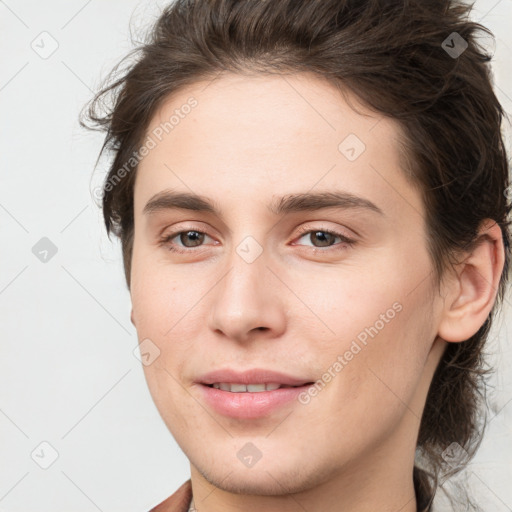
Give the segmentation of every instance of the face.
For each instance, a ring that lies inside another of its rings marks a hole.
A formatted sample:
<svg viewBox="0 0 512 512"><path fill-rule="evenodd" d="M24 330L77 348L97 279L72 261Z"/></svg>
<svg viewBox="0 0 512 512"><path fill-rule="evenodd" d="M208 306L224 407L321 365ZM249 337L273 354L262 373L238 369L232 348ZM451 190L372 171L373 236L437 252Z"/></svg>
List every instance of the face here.
<svg viewBox="0 0 512 512"><path fill-rule="evenodd" d="M407 182L399 165L398 145L399 127L394 121L368 112L350 96L360 113L355 112L334 87L312 76L274 77L224 75L215 81L197 83L168 98L153 118L147 132L147 154L139 165L134 192L135 223L131 281L132 317L140 341L152 348L144 372L153 398L161 416L198 474L224 490L254 494L277 494L303 490L350 471L352 475L380 466L391 457L407 459L414 448L425 396L440 354L435 352L437 306L432 294L432 266L427 253L424 209L418 191ZM251 373L237 376L212 376L212 382L278 382L303 386L275 390L238 392L241 388L216 389L205 384L209 372L222 369L241 373L255 369L277 372L295 380L276 375Z"/></svg>

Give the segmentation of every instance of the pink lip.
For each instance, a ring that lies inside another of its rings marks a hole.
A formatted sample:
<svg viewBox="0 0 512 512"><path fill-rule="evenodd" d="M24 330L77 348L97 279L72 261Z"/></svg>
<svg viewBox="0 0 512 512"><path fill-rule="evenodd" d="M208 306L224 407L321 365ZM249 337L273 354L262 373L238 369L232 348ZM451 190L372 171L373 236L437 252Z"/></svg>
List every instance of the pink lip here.
<svg viewBox="0 0 512 512"><path fill-rule="evenodd" d="M267 415L279 407L294 400L312 384L308 384L296 387L280 388L272 391L254 392L230 392L214 388L204 384L199 384L202 396L206 403L210 405L214 410L223 415L241 419L253 419Z"/></svg>
<svg viewBox="0 0 512 512"><path fill-rule="evenodd" d="M224 383L258 384L267 383L276 383L293 386L300 386L306 383L314 381L316 379L301 378L295 377L282 373L264 369L255 368L241 372L238 372L231 369L222 369L210 372L197 378L196 382L203 384Z"/></svg>
<svg viewBox="0 0 512 512"><path fill-rule="evenodd" d="M315 379L293 377L279 372L257 368L241 372L237 372L231 369L217 370L206 374L197 379L204 401L217 412L223 415L241 419L252 419L268 415L277 408L293 401L313 383ZM251 384L274 383L295 387L280 388L272 391L254 392L231 392L218 389L208 386L214 383L230 383Z"/></svg>

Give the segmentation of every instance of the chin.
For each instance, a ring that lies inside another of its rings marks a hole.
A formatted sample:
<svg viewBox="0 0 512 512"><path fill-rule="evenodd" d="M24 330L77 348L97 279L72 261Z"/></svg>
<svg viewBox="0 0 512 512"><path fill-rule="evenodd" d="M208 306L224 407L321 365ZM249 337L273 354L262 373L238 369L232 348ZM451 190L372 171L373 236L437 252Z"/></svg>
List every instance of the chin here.
<svg viewBox="0 0 512 512"><path fill-rule="evenodd" d="M196 469L210 484L227 492L235 494L270 496L278 496L305 491L322 483L332 472L326 467L323 472L320 468L305 467L304 460L299 462L291 460L285 461L276 453L277 460L264 462L263 458L251 468L246 468L237 460L231 463L221 458L215 459L219 462L212 468L206 469L200 465L194 465Z"/></svg>
<svg viewBox="0 0 512 512"><path fill-rule="evenodd" d="M230 493L248 495L275 496L287 494L295 491L289 487L288 482L291 479L289 474L284 477L280 475L275 476L271 471L268 473L259 471L259 474L249 472L237 473L236 469L230 473L228 472L229 476L217 474L217 470L212 473L202 473L204 478L216 487Z"/></svg>

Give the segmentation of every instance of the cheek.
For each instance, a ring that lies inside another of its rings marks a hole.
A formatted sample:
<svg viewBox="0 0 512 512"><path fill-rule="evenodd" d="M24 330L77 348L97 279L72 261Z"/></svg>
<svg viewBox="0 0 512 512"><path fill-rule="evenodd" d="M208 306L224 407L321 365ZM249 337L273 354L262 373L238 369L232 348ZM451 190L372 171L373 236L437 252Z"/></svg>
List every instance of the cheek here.
<svg viewBox="0 0 512 512"><path fill-rule="evenodd" d="M347 368L360 397L363 393L366 403L372 403L375 411L379 411L384 417L405 412L405 404L411 403L421 380L428 355L434 338L433 327L430 319L429 304L423 300L414 301L409 297L408 301L401 299L400 310L394 311L394 315L384 313L384 318L394 316L387 322L370 320L362 332L365 340L362 344L356 336L355 341L361 349ZM413 411L419 419L422 411Z"/></svg>
<svg viewBox="0 0 512 512"><path fill-rule="evenodd" d="M163 271L154 265L148 264L134 250L130 291L133 311L133 316L139 343L148 343L144 340L150 340L153 354L157 354L152 364L144 364L143 368L149 389L156 404L159 405L178 383L173 379L179 379L182 362L187 356L183 350L185 345L182 341L189 338L183 331L183 327L187 327L187 303L186 290L178 287L172 279L162 277Z"/></svg>
<svg viewBox="0 0 512 512"><path fill-rule="evenodd" d="M172 327L190 308L189 304L192 299L192 287L183 285L183 277L169 275L169 269L155 263L148 258L144 261L143 254L139 255L134 250L134 257L132 263L131 290L131 297L135 323L139 334L149 337L154 336L161 337L167 334Z"/></svg>
<svg viewBox="0 0 512 512"><path fill-rule="evenodd" d="M364 409L370 404L377 410L381 411L385 408L395 409L395 405L410 402L420 380L435 334L430 301L426 287L428 283L418 286L416 276L406 275L388 267L389 272L363 276L356 280L339 281L340 290L330 294L331 307L324 310L323 318L335 333L326 337L322 344L322 351L329 356L323 358L324 371L341 376L332 378L332 385L338 400L349 400L358 403Z"/></svg>

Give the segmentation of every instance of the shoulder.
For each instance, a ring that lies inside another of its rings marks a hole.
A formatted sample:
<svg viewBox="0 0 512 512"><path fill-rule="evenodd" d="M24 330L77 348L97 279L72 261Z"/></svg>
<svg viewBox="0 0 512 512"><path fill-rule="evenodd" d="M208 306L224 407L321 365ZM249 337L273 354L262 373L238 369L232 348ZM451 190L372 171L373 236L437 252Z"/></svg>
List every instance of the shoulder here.
<svg viewBox="0 0 512 512"><path fill-rule="evenodd" d="M190 479L185 482L170 496L150 510L149 512L187 512L192 498L191 480Z"/></svg>

